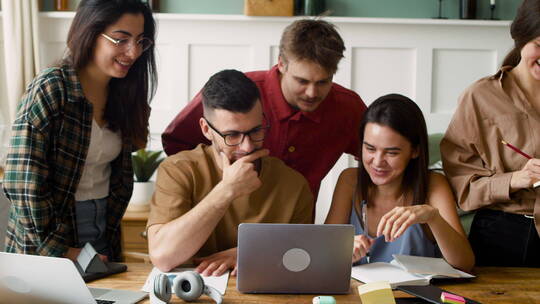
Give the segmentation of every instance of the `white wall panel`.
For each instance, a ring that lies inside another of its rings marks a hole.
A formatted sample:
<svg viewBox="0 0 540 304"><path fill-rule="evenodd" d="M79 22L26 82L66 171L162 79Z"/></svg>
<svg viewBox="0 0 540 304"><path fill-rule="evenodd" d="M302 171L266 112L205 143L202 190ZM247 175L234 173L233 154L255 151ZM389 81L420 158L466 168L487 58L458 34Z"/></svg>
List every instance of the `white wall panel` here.
<svg viewBox="0 0 540 304"><path fill-rule="evenodd" d="M250 60L251 56L251 50L249 46L245 45L191 45L189 51L189 93L190 99L194 97L200 90L209 78L211 76L217 72L224 69L234 69L246 72L251 70Z"/></svg>
<svg viewBox="0 0 540 304"><path fill-rule="evenodd" d="M416 53L414 49L389 48L368 48L354 47L352 54L352 89L359 93L366 104L369 104L379 97L391 93L397 93L402 94L414 100L416 99L415 92L416 68Z"/></svg>
<svg viewBox="0 0 540 304"><path fill-rule="evenodd" d="M189 101L187 68L188 64L188 48L183 45L179 45L172 43L159 43L156 48L156 61L158 77L158 85L155 96L151 103L152 110L150 118L151 148L155 150L162 150L161 139L161 134L168 124L175 116Z"/></svg>
<svg viewBox="0 0 540 304"><path fill-rule="evenodd" d="M497 70L496 53L494 50L445 49L435 49L433 56L433 74L432 91L433 95L430 113L439 114L447 114L451 115L454 111L458 97L463 90L475 81L485 76L492 74Z"/></svg>
<svg viewBox="0 0 540 304"><path fill-rule="evenodd" d="M40 29L39 35L40 41L40 67L45 68L50 66L62 58L66 49L66 42L69 29L74 13L52 13L48 16L45 14L41 13L39 21L40 23L39 29Z"/></svg>
<svg viewBox="0 0 540 304"><path fill-rule="evenodd" d="M268 66L273 66L277 64L278 63L279 51L279 46L275 45L274 45L269 48L271 48L270 55L270 65Z"/></svg>
<svg viewBox="0 0 540 304"><path fill-rule="evenodd" d="M42 41L40 44L40 58L41 60L40 65L42 69L49 67L53 65L57 62L62 59L66 50L66 43L63 41Z"/></svg>
<svg viewBox="0 0 540 304"><path fill-rule="evenodd" d="M160 43L157 47L155 54L155 57L159 84L164 84L162 85L158 85L152 104L152 109L159 108L169 109L176 106L185 106L187 100L187 93L184 99L182 95L177 93L184 92L187 88L187 79L182 77L186 73L182 73L188 61L184 59L187 58L187 50L186 50L180 46L167 43ZM175 77L159 77L163 75L176 75Z"/></svg>
<svg viewBox="0 0 540 304"><path fill-rule="evenodd" d="M352 88L352 77L353 79L352 72L353 68L352 59L352 51L350 47L345 50L344 54L344 58L339 62L338 66L338 70L334 76L333 81L347 88Z"/></svg>

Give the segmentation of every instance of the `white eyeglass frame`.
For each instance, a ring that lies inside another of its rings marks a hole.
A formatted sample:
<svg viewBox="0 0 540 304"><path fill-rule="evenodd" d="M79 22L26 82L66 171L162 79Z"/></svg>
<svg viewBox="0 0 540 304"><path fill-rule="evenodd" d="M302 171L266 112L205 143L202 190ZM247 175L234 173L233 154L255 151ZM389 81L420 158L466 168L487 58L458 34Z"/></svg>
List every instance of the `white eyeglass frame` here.
<svg viewBox="0 0 540 304"><path fill-rule="evenodd" d="M150 48L154 42L149 38L145 37L144 37L140 39L136 41L135 40L135 44L131 43L129 43L127 49L124 51L129 51L134 46L132 45L139 46L140 41L145 39L150 42L150 43L147 48L143 49L144 48L141 48L141 52L144 52ZM111 37L104 33L101 33L101 36L105 38L115 45L117 47L119 47L119 44L124 40L130 40L128 39L116 39Z"/></svg>

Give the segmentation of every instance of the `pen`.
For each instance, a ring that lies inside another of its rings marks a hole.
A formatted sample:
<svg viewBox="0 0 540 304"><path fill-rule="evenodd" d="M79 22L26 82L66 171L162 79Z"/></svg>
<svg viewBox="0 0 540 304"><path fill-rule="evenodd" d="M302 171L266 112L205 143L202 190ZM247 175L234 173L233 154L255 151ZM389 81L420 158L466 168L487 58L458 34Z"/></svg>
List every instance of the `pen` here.
<svg viewBox="0 0 540 304"><path fill-rule="evenodd" d="M528 159L532 159L532 157L519 149L516 147L510 144L503 140L501 140L502 143L511 149L527 158Z"/></svg>
<svg viewBox="0 0 540 304"><path fill-rule="evenodd" d="M364 200L362 203L362 219L364 227L363 231L363 235L369 238L368 232L367 217L367 202ZM367 251L366 254L366 259L367 263L370 263L370 258L369 251Z"/></svg>
<svg viewBox="0 0 540 304"><path fill-rule="evenodd" d="M518 153L527 158L528 159L532 159L532 157L524 152L522 151L518 148L510 144L503 140L501 140L501 143ZM540 186L540 181L538 181L533 184L533 188Z"/></svg>

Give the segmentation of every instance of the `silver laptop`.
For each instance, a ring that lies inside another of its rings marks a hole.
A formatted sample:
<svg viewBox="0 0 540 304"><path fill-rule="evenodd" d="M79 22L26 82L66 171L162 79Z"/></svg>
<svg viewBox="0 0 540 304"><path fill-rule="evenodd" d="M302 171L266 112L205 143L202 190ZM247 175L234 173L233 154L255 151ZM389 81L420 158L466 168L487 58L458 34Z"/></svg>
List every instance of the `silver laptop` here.
<svg viewBox="0 0 540 304"><path fill-rule="evenodd" d="M132 291L92 288L88 288L71 260L64 258L59 258L17 254L0 252L0 303L16 303L20 304L33 303L47 304L52 303L87 304L104 303L127 304L135 303L146 297L148 293Z"/></svg>
<svg viewBox="0 0 540 304"><path fill-rule="evenodd" d="M296 293L319 294L338 294L349 293L350 287L354 230L352 225L279 224L240 224L238 231L238 260L237 287L240 292L247 293Z"/></svg>

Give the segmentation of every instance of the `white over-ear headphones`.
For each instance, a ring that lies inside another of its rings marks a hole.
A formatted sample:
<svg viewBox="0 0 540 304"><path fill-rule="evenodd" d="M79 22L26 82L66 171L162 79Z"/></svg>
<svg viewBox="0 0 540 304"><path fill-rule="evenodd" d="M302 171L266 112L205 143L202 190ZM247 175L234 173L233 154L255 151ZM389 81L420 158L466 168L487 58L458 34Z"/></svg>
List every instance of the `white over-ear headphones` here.
<svg viewBox="0 0 540 304"><path fill-rule="evenodd" d="M188 302L198 299L202 294L206 294L214 300L218 304L222 304L222 296L215 288L205 285L203 280L199 273L192 271L188 271L175 275L158 274L154 280L154 286L151 295L151 302L153 297L158 299L165 303L169 303L173 292L181 299Z"/></svg>

